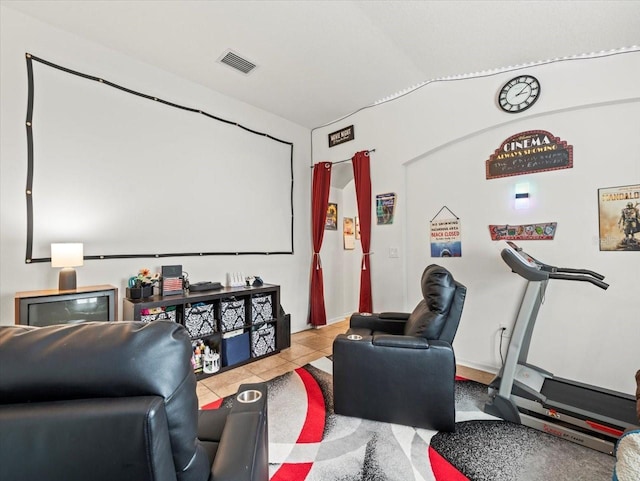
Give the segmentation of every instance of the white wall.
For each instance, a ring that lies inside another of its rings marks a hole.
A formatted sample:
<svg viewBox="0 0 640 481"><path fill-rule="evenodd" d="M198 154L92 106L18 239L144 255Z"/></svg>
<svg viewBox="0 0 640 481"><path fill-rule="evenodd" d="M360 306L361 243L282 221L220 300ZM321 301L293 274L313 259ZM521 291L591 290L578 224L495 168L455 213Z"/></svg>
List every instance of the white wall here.
<svg viewBox="0 0 640 481"><path fill-rule="evenodd" d="M328 324L342 320L358 309L360 275L359 268L362 252L360 240L356 240L355 250L344 250L342 224L344 217L356 218L357 214L357 205L355 195L354 183L352 179L345 187L337 186L331 187L330 191L329 202L338 204L338 231L325 230L321 252L321 257L323 269L325 304L327 320Z"/></svg>
<svg viewBox="0 0 640 481"><path fill-rule="evenodd" d="M394 225L372 227L372 269L374 311L412 309L420 298L419 277L425 266L435 261L445 266L469 289L461 325L454 345L459 363L494 371L500 366L497 329L501 322L512 323L525 282L510 272L499 257L500 244L489 239L488 224L558 221L556 240L520 242L523 248L545 262L565 267L580 267L602 272L611 286L606 292L582 283L552 281L539 315L529 360L561 376L629 393L635 391L634 374L639 367L640 321L636 303L640 284L640 252L599 252L597 188L640 183L640 82L640 51L597 58L554 62L473 78L433 82L399 99L360 111L343 120L312 131L314 160L343 160L359 150L376 148L372 158L372 195L396 191L399 200ZM492 180L485 180L485 161L511 134L537 129L549 131L574 146L574 168ZM462 225L462 258L432 259L429 252L428 222L444 204L460 217ZM501 112L496 105L496 93L504 83L521 72L534 74L542 84L541 98L531 110L515 115ZM515 211L512 206L514 185L527 179L532 187L532 207L526 211ZM328 150L326 135L353 123L356 139ZM400 247L400 260L388 257L388 247ZM334 309L329 298L327 310Z"/></svg>
<svg viewBox="0 0 640 481"><path fill-rule="evenodd" d="M57 288L58 269L52 269L49 263L25 264L26 228L26 207L25 194L27 157L26 150L25 118L27 105L26 52L70 68L105 78L137 91L155 93L160 97L179 104L197 106L222 118L233 119L248 127L294 143L294 256L189 257L154 259L87 260L77 271L79 285L111 284L118 287L122 297L126 280L144 266L158 271L161 265L182 264L192 281L205 280L224 281L226 272L241 271L248 275L261 275L265 282L282 285L281 301L285 310L292 314L292 332L307 328L308 294L308 283L311 254L309 220L310 203L309 130L266 112L242 103L111 50L69 34L3 6L0 18L1 105L0 144L1 209L0 228L0 324L12 324L14 319L13 300L15 292L20 291ZM197 235L197 230L174 219L168 219L165 228L184 230L185 235ZM215 208L233 209L232 205L212 194ZM126 192L113 192L113 196L130 195ZM207 221L216 222L213 211ZM269 236L269 231L255 234ZM160 208L152 203L147 208ZM101 182L98 172L95 181Z"/></svg>

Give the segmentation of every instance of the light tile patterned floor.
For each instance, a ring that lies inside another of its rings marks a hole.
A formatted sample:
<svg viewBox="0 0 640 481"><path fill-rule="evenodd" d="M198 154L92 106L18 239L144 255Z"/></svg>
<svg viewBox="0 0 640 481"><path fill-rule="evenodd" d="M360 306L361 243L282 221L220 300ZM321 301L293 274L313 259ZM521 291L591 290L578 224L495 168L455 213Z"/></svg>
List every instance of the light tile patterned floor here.
<svg viewBox="0 0 640 481"><path fill-rule="evenodd" d="M332 346L333 340L337 335L348 331L348 319L316 329L309 329L291 335L291 347L275 355L224 372L199 381L197 387L197 393L200 406L213 402L220 398L236 393L240 384L267 381L322 357L332 354ZM457 374L482 383L487 384L493 379L493 374L457 365Z"/></svg>

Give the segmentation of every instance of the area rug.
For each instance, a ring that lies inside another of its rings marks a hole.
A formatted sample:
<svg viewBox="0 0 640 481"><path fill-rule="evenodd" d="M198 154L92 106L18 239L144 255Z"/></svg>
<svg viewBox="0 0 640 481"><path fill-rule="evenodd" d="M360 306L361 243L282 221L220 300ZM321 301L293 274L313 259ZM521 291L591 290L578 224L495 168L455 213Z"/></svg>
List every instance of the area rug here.
<svg viewBox="0 0 640 481"><path fill-rule="evenodd" d="M486 386L467 380L456 380L456 431L451 434L336 415L333 411L331 360L324 358L268 382L270 481L515 481L562 480L607 481L611 479L615 459L610 456L560 439L527 427L503 421L482 412L482 407L488 398ZM217 404L228 405L234 401L231 397Z"/></svg>

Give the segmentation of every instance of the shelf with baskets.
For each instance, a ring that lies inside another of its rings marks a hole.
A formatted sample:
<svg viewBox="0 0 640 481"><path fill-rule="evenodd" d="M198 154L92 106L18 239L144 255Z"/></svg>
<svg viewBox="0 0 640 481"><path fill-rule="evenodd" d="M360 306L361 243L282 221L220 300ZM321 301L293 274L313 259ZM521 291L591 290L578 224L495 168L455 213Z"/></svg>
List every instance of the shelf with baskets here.
<svg viewBox="0 0 640 481"><path fill-rule="evenodd" d="M290 325L289 316L284 314L280 306L280 286L265 284L259 287L227 287L217 290L166 296L157 295L146 299L123 299L123 319L150 322L162 319L178 322L184 325L191 337L194 350L193 366L199 379L275 354L290 346Z"/></svg>

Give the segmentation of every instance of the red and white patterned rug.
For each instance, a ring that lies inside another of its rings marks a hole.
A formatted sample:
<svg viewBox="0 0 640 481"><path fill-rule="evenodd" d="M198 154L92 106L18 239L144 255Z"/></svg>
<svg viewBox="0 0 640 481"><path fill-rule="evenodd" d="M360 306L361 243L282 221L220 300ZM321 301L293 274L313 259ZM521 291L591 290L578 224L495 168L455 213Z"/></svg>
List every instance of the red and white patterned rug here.
<svg viewBox="0 0 640 481"><path fill-rule="evenodd" d="M456 381L456 433L446 433L337 415L333 411L331 360L325 358L268 381L270 481L447 481L582 480L589 481L610 480L615 458L525 427L499 420L481 411L487 396L486 386L467 380ZM232 396L210 407L233 402Z"/></svg>

